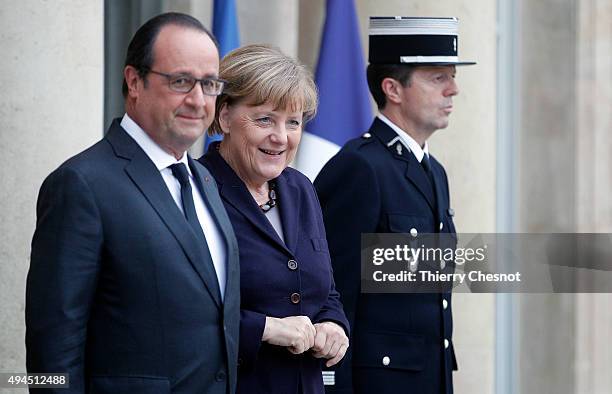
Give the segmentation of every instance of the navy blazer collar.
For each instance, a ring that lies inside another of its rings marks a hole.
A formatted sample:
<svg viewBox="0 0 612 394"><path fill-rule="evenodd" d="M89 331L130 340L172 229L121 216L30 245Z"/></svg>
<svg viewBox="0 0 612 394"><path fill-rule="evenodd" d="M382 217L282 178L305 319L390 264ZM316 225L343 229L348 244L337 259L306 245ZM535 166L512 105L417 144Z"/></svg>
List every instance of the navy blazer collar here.
<svg viewBox="0 0 612 394"><path fill-rule="evenodd" d="M298 237L298 227L299 208L301 203L299 189L287 175L285 170L275 180L277 187L278 201L277 205L279 209L285 242L283 242L250 193L244 183L235 172L218 152L219 141L210 145L208 151L199 161L206 166L215 178L222 198L236 209L271 241L290 253L294 255Z"/></svg>
<svg viewBox="0 0 612 394"><path fill-rule="evenodd" d="M426 200L435 214L439 216L437 209L436 198L432 191L428 177L423 168L418 161L413 153L405 146L404 146L396 132L376 116L370 128L370 133L384 145L394 159L405 162L406 167L405 176L416 187ZM441 179L437 165L432 165L432 170L436 179L434 187L437 193L441 192L439 183Z"/></svg>
<svg viewBox="0 0 612 394"><path fill-rule="evenodd" d="M174 201L159 171L143 150L138 145L121 127L118 119L115 118L105 137L113 149L116 155L125 159L129 160L125 168L126 172L169 229L183 249L189 260L218 306L221 307L221 302L219 286L215 270L209 256L204 250L203 246L191 230L182 213ZM204 186L206 181L192 159L188 158L195 179L206 200L210 200L207 195L212 192L208 187ZM211 213L219 224L215 210L209 206ZM221 232L228 243L227 235L220 225Z"/></svg>

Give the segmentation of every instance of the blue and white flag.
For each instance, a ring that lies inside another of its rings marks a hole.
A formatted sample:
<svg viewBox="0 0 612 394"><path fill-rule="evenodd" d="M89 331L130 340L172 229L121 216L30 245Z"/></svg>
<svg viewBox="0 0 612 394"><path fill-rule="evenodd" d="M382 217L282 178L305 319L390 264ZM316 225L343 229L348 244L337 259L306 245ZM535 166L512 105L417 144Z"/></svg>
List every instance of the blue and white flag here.
<svg viewBox="0 0 612 394"><path fill-rule="evenodd" d="M326 9L326 17L316 73L316 82L318 86L320 99L317 116L306 126L306 130L303 134L295 164L295 167L306 175L313 181L326 162L350 139L358 136L368 129L372 121L372 110L366 76L366 70L360 38L358 21L353 0L327 0Z"/></svg>
<svg viewBox="0 0 612 394"><path fill-rule="evenodd" d="M213 7L213 21L212 26L213 34L218 41L221 59L226 54L240 45L238 22L235 1L233 0L214 0ZM210 143L221 140L222 136L217 134L212 137L206 134L204 144L204 153L206 152Z"/></svg>

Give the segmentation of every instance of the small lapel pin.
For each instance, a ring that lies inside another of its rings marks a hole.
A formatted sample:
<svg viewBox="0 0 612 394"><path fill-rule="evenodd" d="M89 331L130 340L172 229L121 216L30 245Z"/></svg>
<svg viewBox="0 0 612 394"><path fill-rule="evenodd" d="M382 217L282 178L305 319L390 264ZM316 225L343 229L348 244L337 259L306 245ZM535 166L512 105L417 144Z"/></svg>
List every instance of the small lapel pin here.
<svg viewBox="0 0 612 394"><path fill-rule="evenodd" d="M400 144L399 142L396 146L396 150L398 155L402 155L403 150L401 142Z"/></svg>

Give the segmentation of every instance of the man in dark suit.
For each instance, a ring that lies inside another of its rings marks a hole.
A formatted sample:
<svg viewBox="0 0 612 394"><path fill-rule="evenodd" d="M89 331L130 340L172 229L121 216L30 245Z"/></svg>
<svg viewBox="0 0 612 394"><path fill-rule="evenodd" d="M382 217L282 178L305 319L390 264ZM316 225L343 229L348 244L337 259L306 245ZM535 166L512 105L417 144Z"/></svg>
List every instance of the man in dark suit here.
<svg viewBox="0 0 612 394"><path fill-rule="evenodd" d="M214 116L215 98L223 90L223 82L217 79L219 60L218 50L213 37L195 18L170 12L151 19L137 31L128 48L124 76L125 116L115 120L101 141L65 162L44 181L38 199L36 228L32 243L31 264L27 280L26 313L27 370L31 373L69 373L69 389L59 389L60 393L230 393L235 391L239 317L239 275L237 242L214 181L206 169L187 155L186 151L210 124Z"/></svg>
<svg viewBox="0 0 612 394"><path fill-rule="evenodd" d="M443 166L428 153L427 139L437 130L447 127L453 98L459 92L455 80L455 66L474 63L459 62L457 56L457 20L453 18L375 18L370 19L370 49L367 75L370 89L380 111L369 131L360 138L350 141L324 167L315 182L323 211L336 284L352 329L351 342L345 361L335 373L335 384L327 391L337 393L408 393L429 394L452 393L452 370L457 369L452 340L451 294L366 294L360 292L360 234L365 233L408 233L415 237L423 233L455 233L447 177Z"/></svg>

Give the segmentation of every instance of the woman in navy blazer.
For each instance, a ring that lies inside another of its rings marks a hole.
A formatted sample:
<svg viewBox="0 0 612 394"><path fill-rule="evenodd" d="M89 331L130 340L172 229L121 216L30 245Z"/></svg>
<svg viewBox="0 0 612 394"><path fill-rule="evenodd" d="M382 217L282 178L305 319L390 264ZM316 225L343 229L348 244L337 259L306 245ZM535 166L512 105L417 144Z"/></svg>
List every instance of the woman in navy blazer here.
<svg viewBox="0 0 612 394"><path fill-rule="evenodd" d="M240 255L241 287L241 319L238 367L238 393L324 393L321 369L325 358L327 367L336 364L344 355L348 346L348 323L335 288L320 206L311 182L299 172L288 167L296 153L304 123L315 114L317 102L316 88L310 74L303 66L274 48L262 45L249 45L230 52L220 63L220 78L228 81L227 88L217 101L215 120L210 132L224 135L223 141L212 144L200 160L216 179L220 193L237 237Z"/></svg>

